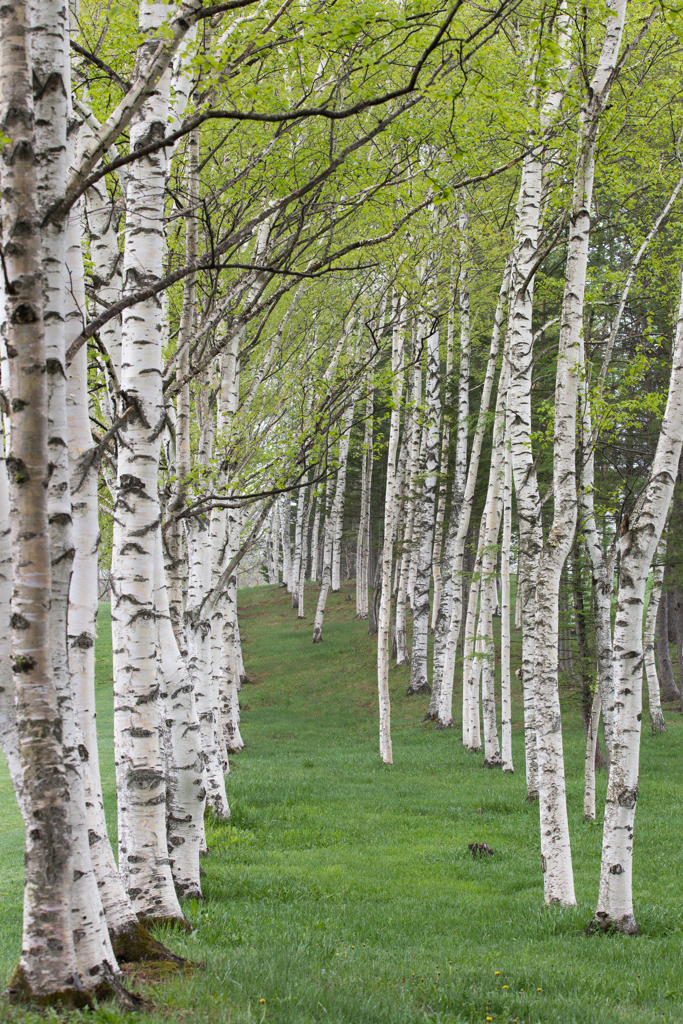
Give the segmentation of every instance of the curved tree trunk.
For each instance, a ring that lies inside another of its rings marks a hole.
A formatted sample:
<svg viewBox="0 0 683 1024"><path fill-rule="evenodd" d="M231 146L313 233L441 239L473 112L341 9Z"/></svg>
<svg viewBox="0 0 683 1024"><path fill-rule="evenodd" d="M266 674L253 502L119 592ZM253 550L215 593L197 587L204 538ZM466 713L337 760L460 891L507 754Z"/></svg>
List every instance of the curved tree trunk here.
<svg viewBox="0 0 683 1024"><path fill-rule="evenodd" d="M577 519L576 454L577 403L581 360L581 339L583 324L583 307L590 233L590 211L595 163L595 145L600 115L607 101L620 47L627 0L616 0L614 11L608 17L602 49L581 117L568 246L556 380L553 474L554 513L550 534L540 556L536 592L536 642L534 655L536 728L538 757L541 848L546 903L575 904L566 801L564 766L557 670L559 591L561 573L572 544Z"/></svg>
<svg viewBox="0 0 683 1024"><path fill-rule="evenodd" d="M642 618L647 576L663 531L672 498L683 442L683 278L668 399L655 456L648 480L620 542L621 555L614 639L616 708L612 755L605 809L601 871L598 903L592 926L635 934L638 930L634 915L632 894L633 838L635 812L638 794L639 756L642 710L643 633Z"/></svg>

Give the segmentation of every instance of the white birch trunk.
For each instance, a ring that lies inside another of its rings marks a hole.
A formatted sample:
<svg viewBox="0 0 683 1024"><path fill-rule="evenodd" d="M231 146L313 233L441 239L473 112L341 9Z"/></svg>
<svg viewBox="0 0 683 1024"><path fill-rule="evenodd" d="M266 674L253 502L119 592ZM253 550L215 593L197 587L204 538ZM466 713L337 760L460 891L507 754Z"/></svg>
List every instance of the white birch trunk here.
<svg viewBox="0 0 683 1024"><path fill-rule="evenodd" d="M293 609L298 609L299 591L299 583L301 574L302 558L302 536L304 517L306 496L304 487L300 487L297 502L297 512L295 528L294 555L292 573L293 584L292 588L291 603Z"/></svg>
<svg viewBox="0 0 683 1024"><path fill-rule="evenodd" d="M365 427L362 454L361 489L361 506L357 545L356 572L356 614L358 618L367 619L369 614L368 594L369 582L368 574L371 539L370 531L371 515L371 500L373 457L373 428L374 396L373 371L371 366L366 377L367 392L365 414Z"/></svg>
<svg viewBox="0 0 683 1024"><path fill-rule="evenodd" d="M655 635L657 614L662 594L662 587L664 575L664 561L666 550L666 541L662 540L657 550L657 564L653 571L653 578L649 604L647 611L643 640L644 650L644 660L648 689L648 699L651 728L653 735L667 731L661 706L661 698L655 658Z"/></svg>
<svg viewBox="0 0 683 1024"><path fill-rule="evenodd" d="M449 620L444 644L442 677L438 684L437 727L446 728L453 726L452 709L452 699L455 664L462 614L462 576L465 544L469 527L481 452L485 431L499 348L504 313L510 281L509 263L504 271L493 325L488 363L481 398L476 429L460 505L457 511L457 531L453 544L453 554L451 574L452 592ZM461 425L459 421L458 450L456 457L456 485L461 486L457 475L459 460L466 459L466 430L462 431L464 442L461 453ZM435 659L435 688L437 683ZM467 740L463 734L463 744ZM464 464L461 460L461 472Z"/></svg>
<svg viewBox="0 0 683 1024"><path fill-rule="evenodd" d="M15 686L11 665L11 634L9 628L11 614L10 609L12 589L12 556L9 484L3 443L0 465L0 616L4 627L0 633L0 747L4 755L20 810L24 816L22 790L22 768L17 727Z"/></svg>
<svg viewBox="0 0 683 1024"><path fill-rule="evenodd" d="M496 594L495 588L498 541L503 505L502 493L506 444L506 408L509 386L509 364L504 353L498 389L492 440L492 450L486 503L482 522L483 538L480 530L480 548L482 553L477 555L481 574L481 603L477 633L479 653L481 660L482 694L482 706L484 722L485 767L498 767L502 765L497 732L494 679L495 675L495 649L493 641L493 617Z"/></svg>
<svg viewBox="0 0 683 1024"><path fill-rule="evenodd" d="M586 740L586 749L584 763L584 802L583 819L586 823L595 820L595 759L597 747L601 706L601 698L599 687L596 687L593 700Z"/></svg>
<svg viewBox="0 0 683 1024"><path fill-rule="evenodd" d="M71 917L72 855L69 822L69 795L63 761L61 714L52 673L49 594L52 581L46 481L49 473L46 360L43 309L40 218L36 158L38 147L34 126L32 71L29 53L30 27L25 6L17 0L6 7L0 42L0 125L7 139L0 168L0 210L6 282L3 331L10 372L11 447L8 456L13 563L11 618L11 654L16 696L18 747L23 776L22 799L26 820L35 824L26 829L23 933L21 958L7 985L10 998L81 1005L88 1002L78 976Z"/></svg>
<svg viewBox="0 0 683 1024"><path fill-rule="evenodd" d="M385 498L384 535L382 554L382 585L378 621L378 656L379 740L380 755L384 764L393 764L390 722L389 661L389 640L392 560L396 518L396 461L400 424L400 409L403 386L404 353L403 344L404 316L405 305L395 296L393 309L395 326L392 335L392 403L387 460L387 478Z"/></svg>
<svg viewBox="0 0 683 1024"><path fill-rule="evenodd" d="M297 618L302 620L305 616L305 585L306 571L308 556L308 539L310 520L310 515L313 504L313 487L308 490L308 495L306 500L303 519L301 554L300 566L298 582L298 603Z"/></svg>
<svg viewBox="0 0 683 1024"><path fill-rule="evenodd" d="M313 515L313 525L311 543L311 570L310 577L312 582L317 582L318 577L319 559L319 543L320 529L322 517L322 496L319 490L316 499L316 504Z"/></svg>
<svg viewBox="0 0 683 1024"><path fill-rule="evenodd" d="M288 593L292 593L292 569L291 546L291 500L289 492L282 495L280 510L281 542L282 542L282 571L283 583Z"/></svg>
<svg viewBox="0 0 683 1024"><path fill-rule="evenodd" d="M469 592L465 625L463 659L462 741L469 753L480 751L481 747L479 687L481 670L481 645L478 641L477 616L482 580L482 564L485 536L485 519L482 519L479 532L477 552Z"/></svg>
<svg viewBox="0 0 683 1024"><path fill-rule="evenodd" d="M502 764L503 772L514 773L512 753L512 706L510 656L511 636L510 623L511 619L510 570L510 560L512 513L512 463L509 442L509 412L506 421L503 491L503 529L501 551L501 727Z"/></svg>
<svg viewBox="0 0 683 1024"><path fill-rule="evenodd" d="M413 629L411 659L411 675L408 693L431 692L428 680L427 655L427 646L429 623L429 591L432 572L435 503L439 452L439 441L441 410L439 360L439 335L436 331L427 339L426 426L424 477L419 511L417 557L417 570L412 604L413 610Z"/></svg>
<svg viewBox="0 0 683 1024"><path fill-rule="evenodd" d="M396 650L396 665L409 664L410 658L407 641L406 616L416 505L419 465L422 388L422 349L424 342L424 323L420 321L413 349L413 365L411 396L412 405L405 477L405 516L402 547L396 599L396 623L395 628Z"/></svg>
<svg viewBox="0 0 683 1024"><path fill-rule="evenodd" d="M327 597L332 581L334 538L341 533L340 523L343 518L344 498L351 426L354 410L354 400L352 396L351 403L344 414L339 442L338 465L333 501L325 522L322 584L315 615L313 635L313 643L322 642L322 630Z"/></svg>
<svg viewBox="0 0 683 1024"><path fill-rule="evenodd" d="M439 486L439 498L436 517L432 566L434 585L431 619L431 631L435 632L440 609L443 589L442 557L444 552L444 523L446 507L448 483L448 456L450 444L450 432L448 420L444 417L439 464L440 481ZM454 329L452 311L448 319L446 366L442 391L444 395L443 404L448 404L450 391L453 359ZM430 703L429 719L433 717Z"/></svg>
<svg viewBox="0 0 683 1024"><path fill-rule="evenodd" d="M163 681L165 722L169 743L167 762L169 775L166 798L167 839L174 884L179 895L188 899L202 899L199 859L204 840L204 814L206 795L203 777L200 741L200 725L197 713L193 681L180 651L173 631L169 608L161 537L159 533L155 551L155 603L160 673Z"/></svg>
<svg viewBox="0 0 683 1024"><path fill-rule="evenodd" d="M635 812L638 793L639 756L642 711L643 609L647 576L663 531L672 497L683 443L683 287L678 317L667 406L653 463L646 486L634 510L628 528L620 539L621 558L614 637L616 710L611 763L605 809L600 885L594 927L637 934L632 895L633 839Z"/></svg>
<svg viewBox="0 0 683 1024"><path fill-rule="evenodd" d="M536 616L536 583L539 557L543 543L540 499L532 444L531 389L533 361L533 338L532 329L534 273L537 257L543 181L543 151L536 150L527 155L523 164L520 191L516 209L515 255L509 316L511 335L510 357L511 367L510 405L512 414L510 439L519 530L517 581L519 613L522 631L522 657L521 676L524 704L526 785L528 801L538 798L538 764L534 683L534 671ZM546 126L559 109L564 93L564 81L560 82L544 101L541 118ZM561 48L566 42L568 21L566 11L563 7L558 16L558 39ZM566 58L561 58L558 68L562 79L566 74Z"/></svg>
<svg viewBox="0 0 683 1024"><path fill-rule="evenodd" d="M355 394L351 400L351 405L347 411L343 424L344 436L346 443L340 443L340 449L339 453L340 463L337 474L337 489L335 495L335 502L336 508L334 520L334 527L332 557L331 588L333 592L339 592L341 588L340 570L341 566L341 546L343 534L346 482L351 428L355 407Z"/></svg>
<svg viewBox="0 0 683 1024"><path fill-rule="evenodd" d="M158 304L154 299L143 301L123 312L121 388L135 407L123 426L126 444L119 447L112 570L115 727L119 837L119 867L134 908L142 919L185 923L173 883L166 839L166 774L161 731L163 714L157 670L157 641L154 599L154 561L156 536L161 524L158 497L159 440L164 412L161 385L161 339ZM166 163L164 149L131 163L128 177L124 277L124 293L162 277L164 191ZM167 72L130 122L130 149L146 144L156 131L164 133L168 117L169 76ZM161 2L141 6L139 26L143 37L137 56L138 68L143 66L156 46L156 33L167 15Z"/></svg>
<svg viewBox="0 0 683 1024"><path fill-rule="evenodd" d="M557 675L559 596L561 571L572 544L577 521L576 454L577 408L584 298L590 231L590 210L595 162L595 144L600 114L609 96L611 78L619 53L627 0L616 0L614 12L608 15L601 55L590 88L586 106L582 111L570 225L556 380L553 473L554 514L550 535L540 555L536 593L535 695L542 862L546 903L573 905L575 900L567 812L559 695Z"/></svg>
<svg viewBox="0 0 683 1024"><path fill-rule="evenodd" d="M219 714L219 695L216 691L211 648L211 623L208 617L207 596L210 590L211 561L205 557L208 540L206 527L197 519L187 520L186 532L189 567L187 609L185 614L188 667L194 686L197 711L200 727L201 751L203 762L203 776L207 805L217 817L228 820L230 814L225 787L225 756L222 749Z"/></svg>
<svg viewBox="0 0 683 1024"><path fill-rule="evenodd" d="M271 514L271 522L269 534L269 545L268 549L269 559L269 585L274 586L279 586L280 581L279 564L279 520L278 507L276 503L273 508Z"/></svg>

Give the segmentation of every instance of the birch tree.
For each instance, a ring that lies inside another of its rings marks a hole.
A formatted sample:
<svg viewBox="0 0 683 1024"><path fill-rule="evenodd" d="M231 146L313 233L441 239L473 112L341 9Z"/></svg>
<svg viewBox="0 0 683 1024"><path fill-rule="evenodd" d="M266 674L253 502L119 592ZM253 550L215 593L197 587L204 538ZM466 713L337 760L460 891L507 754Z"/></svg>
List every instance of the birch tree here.
<svg viewBox="0 0 683 1024"><path fill-rule="evenodd" d="M396 463L400 424L400 408L403 386L404 356L403 339L405 308L396 294L393 302L392 363L391 415L387 461L384 525L384 537L382 551L381 595L378 617L378 652L377 656L379 708L379 749L383 763L393 764L390 721L389 664L389 627L391 596L391 576L396 518Z"/></svg>
<svg viewBox="0 0 683 1024"><path fill-rule="evenodd" d="M634 818L638 794L639 757L642 712L643 612L647 577L662 534L671 502L683 443L683 286L677 321L667 404L654 460L644 489L620 539L620 565L614 638L615 666L615 723L605 812L599 894L592 927L634 934L638 931L633 908L632 887Z"/></svg>
<svg viewBox="0 0 683 1024"><path fill-rule="evenodd" d="M600 116L608 99L618 60L626 9L626 0L616 0L614 11L609 13L601 52L581 117L577 162L572 200L555 394L553 481L554 510L552 527L540 557L536 593L536 631L534 656L536 735L537 739L542 868L546 902L572 906L575 901L566 805L562 735L557 726L560 716L557 668L558 606L561 571L573 540L577 517L576 476L576 445L577 405L584 295L590 233L590 213L595 163L595 145Z"/></svg>
<svg viewBox="0 0 683 1024"><path fill-rule="evenodd" d="M426 420L426 435L424 475L419 511L416 584L412 603L413 611L413 628L409 693L432 692L428 681L427 662L427 642L429 622L429 591L432 571L435 503L439 452L439 438L441 413L439 359L439 332L432 332L427 339L427 371L425 416Z"/></svg>

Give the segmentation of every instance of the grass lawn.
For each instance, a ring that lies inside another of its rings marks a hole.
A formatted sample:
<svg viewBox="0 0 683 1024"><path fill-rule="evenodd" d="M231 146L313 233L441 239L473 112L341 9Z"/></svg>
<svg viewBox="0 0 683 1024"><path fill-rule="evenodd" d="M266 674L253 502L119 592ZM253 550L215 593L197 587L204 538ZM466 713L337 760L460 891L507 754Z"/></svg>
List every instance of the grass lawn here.
<svg viewBox="0 0 683 1024"><path fill-rule="evenodd" d="M483 755L468 755L461 746L459 729L439 732L421 722L428 698L406 698L409 668L391 669L394 766L379 764L374 639L367 636L367 624L353 620L352 584L342 594L330 595L322 645L311 645L315 587L307 595L309 616L298 623L284 591L266 587L240 592L240 620L247 671L254 682L242 690L244 752L236 758L227 784L233 814L230 826L209 827L210 856L204 860L206 901L185 906L196 929L190 936L167 936L167 943L206 968L145 987L157 1007L146 1020L268 1024L389 1024L481 1022L540 1024L603 1024L683 1021L683 797L681 716L667 713L668 734L652 739L645 711L640 795L635 835L635 898L640 937L584 936L597 896L605 775L598 777L598 822L582 824L583 735L574 695L567 696L564 720L569 813L578 907L568 911L543 909L537 806L525 803L521 694L515 691L514 777L482 769ZM0 954L5 979L20 953L22 830L4 765L0 777L0 899L3 915ZM99 720L106 803L113 829L115 817L108 607L102 607L98 645ZM496 853L491 860L473 861L466 846L485 841ZM98 1010L95 1018L113 1024L123 1017L111 1006ZM24 1010L11 1019L27 1020Z"/></svg>

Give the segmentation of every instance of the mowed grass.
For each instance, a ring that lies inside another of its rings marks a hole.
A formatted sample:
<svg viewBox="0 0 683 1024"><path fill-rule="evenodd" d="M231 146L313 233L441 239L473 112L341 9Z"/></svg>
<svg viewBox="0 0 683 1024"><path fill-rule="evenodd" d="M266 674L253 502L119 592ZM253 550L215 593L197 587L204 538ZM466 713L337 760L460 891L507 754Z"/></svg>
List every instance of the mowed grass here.
<svg viewBox="0 0 683 1024"><path fill-rule="evenodd" d="M345 584L342 594L330 595L322 645L310 644L316 588L307 593L308 618L298 622L283 590L262 587L240 593L240 622L250 682L242 691L244 752L235 758L228 781L232 824L209 826L210 856L204 860L206 901L185 906L196 930L189 936L167 935L168 944L205 967L192 973L144 986L156 1006L144 1019L262 1024L390 1024L480 1022L547 1024L683 1021L683 795L680 715L667 713L668 734L652 739L645 711L640 797L636 821L634 889L640 937L584 936L597 896L605 775L598 779L598 823L582 824L583 736L574 694L567 695L564 719L569 814L578 905L572 910L544 909L537 807L525 802L521 694L515 689L514 777L481 768L483 756L465 753L458 729L438 732L422 721L428 698L406 698L409 669L391 669L394 766L382 767L377 753L376 640L367 636L367 623L355 621L352 584ZM0 947L5 978L16 961L20 946L22 831L7 779L3 772L0 893L4 918ZM114 826L111 671L107 607L102 608L98 646L99 717L107 809ZM496 852L492 859L473 861L467 846L484 841ZM111 1005L95 1015L111 1024L120 1018Z"/></svg>

